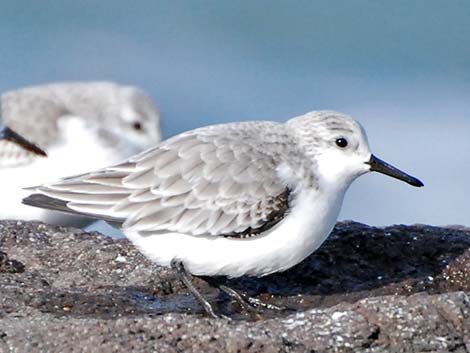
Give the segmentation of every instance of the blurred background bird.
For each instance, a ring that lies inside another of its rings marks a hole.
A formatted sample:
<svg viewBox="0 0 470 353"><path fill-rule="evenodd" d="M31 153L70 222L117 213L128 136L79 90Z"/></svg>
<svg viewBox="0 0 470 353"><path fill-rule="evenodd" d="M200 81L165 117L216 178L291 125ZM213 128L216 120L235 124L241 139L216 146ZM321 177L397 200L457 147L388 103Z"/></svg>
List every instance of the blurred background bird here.
<svg viewBox="0 0 470 353"><path fill-rule="evenodd" d="M41 210L37 211L21 205L21 200L24 195L23 187L48 181L73 173L82 173L110 163L116 163L127 157L151 146L161 140L159 111L142 90L132 86L125 86L110 82L67 82L32 86L4 93L1 97L1 115L4 132L0 138L0 192L3 206L0 210L0 218L7 219L36 220L65 225L82 226L92 222L84 218L55 214ZM36 152L43 151L48 157Z"/></svg>

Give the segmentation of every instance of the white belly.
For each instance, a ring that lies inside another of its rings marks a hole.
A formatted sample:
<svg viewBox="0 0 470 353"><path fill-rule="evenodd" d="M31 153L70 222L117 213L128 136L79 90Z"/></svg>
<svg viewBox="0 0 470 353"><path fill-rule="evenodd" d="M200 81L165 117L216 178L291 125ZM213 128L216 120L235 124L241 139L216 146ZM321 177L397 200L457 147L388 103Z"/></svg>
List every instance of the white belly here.
<svg viewBox="0 0 470 353"><path fill-rule="evenodd" d="M319 247L330 233L336 221L343 200L344 192L320 193L314 190L307 190L301 192L290 212L280 223L265 233L248 239L241 239L218 237L208 237L194 236L178 233L171 233L142 236L135 232L123 230L126 235L145 255L158 264L164 266L169 266L173 259L181 260L189 272L195 275L223 275L231 277L238 277L243 275L262 276L272 273L285 270L299 263Z"/></svg>
<svg viewBox="0 0 470 353"><path fill-rule="evenodd" d="M37 220L64 225L83 226L93 221L82 217L74 216L59 212L42 209L21 204L22 199L32 193L23 188L56 181L61 178L76 174L87 172L119 161L125 157L117 151L103 147L97 136L86 129L81 122L74 119L69 119L66 125L62 141L49 149L47 158L38 158L30 164L18 167L0 168L0 219Z"/></svg>

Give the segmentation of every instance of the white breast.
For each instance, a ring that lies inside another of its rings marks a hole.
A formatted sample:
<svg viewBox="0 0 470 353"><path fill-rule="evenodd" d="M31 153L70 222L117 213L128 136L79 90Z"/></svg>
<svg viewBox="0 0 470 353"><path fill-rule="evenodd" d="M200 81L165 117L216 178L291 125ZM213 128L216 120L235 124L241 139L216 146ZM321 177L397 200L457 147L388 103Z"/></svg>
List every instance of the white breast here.
<svg viewBox="0 0 470 353"><path fill-rule="evenodd" d="M62 138L47 151L48 158L38 158L32 163L18 167L0 168L0 218L5 219L39 220L51 223L74 225L83 225L83 218L78 217L28 206L21 204L21 200L31 193L23 188L55 181L60 178L96 169L104 165L120 161L124 157L112 149L103 147L96 134L90 132L85 126L82 119L69 118L60 126Z"/></svg>
<svg viewBox="0 0 470 353"><path fill-rule="evenodd" d="M123 230L127 237L147 256L158 264L164 266L169 266L173 259L181 260L189 272L195 275L223 275L231 277L238 277L244 275L263 276L272 273L285 270L299 263L319 247L331 232L338 216L345 192L321 192L311 189L301 191L288 215L277 225L263 234L247 239L226 238L219 236L205 237L176 233L159 234L142 236L134 232Z"/></svg>

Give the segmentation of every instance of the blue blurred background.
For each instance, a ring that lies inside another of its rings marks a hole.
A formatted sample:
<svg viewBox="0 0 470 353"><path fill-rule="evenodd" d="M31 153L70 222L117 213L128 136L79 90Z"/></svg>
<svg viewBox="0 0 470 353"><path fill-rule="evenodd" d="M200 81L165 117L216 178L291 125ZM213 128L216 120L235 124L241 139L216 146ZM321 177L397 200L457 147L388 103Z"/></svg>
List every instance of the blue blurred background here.
<svg viewBox="0 0 470 353"><path fill-rule="evenodd" d="M350 0L338 1L216 1L122 1L118 0L46 1L2 1L0 5L0 87L2 91L45 82L69 80L110 80L136 85L145 89L162 111L164 137L203 125L240 120L284 120L311 110L332 109L350 114L365 125L373 151L376 155L421 178L426 188L417 189L377 174L362 177L352 187L346 198L341 217L378 225L397 223L461 224L470 225L469 187L470 157L470 2L455 0L446 2L437 0L393 1Z"/></svg>

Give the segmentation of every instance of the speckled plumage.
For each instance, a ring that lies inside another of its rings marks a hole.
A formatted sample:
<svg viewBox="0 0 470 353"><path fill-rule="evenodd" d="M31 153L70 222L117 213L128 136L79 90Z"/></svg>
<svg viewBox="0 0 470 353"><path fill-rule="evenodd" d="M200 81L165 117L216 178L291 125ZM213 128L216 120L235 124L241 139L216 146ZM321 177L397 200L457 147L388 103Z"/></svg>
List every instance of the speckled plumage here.
<svg viewBox="0 0 470 353"><path fill-rule="evenodd" d="M289 185L279 178L276 168L283 163L289 163L298 173L299 182L314 182L311 165L302 156L293 130L283 124L268 122L246 122L211 126L198 129L176 136L137 156L131 158L124 163L82 176L69 178L61 182L40 187L36 191L50 197L67 200L70 210L93 214L98 218L102 215L121 221L125 227L145 233L166 230L182 232L194 235L227 235L244 232L248 228L255 230L263 226L273 213L285 212L288 203L283 198Z"/></svg>

